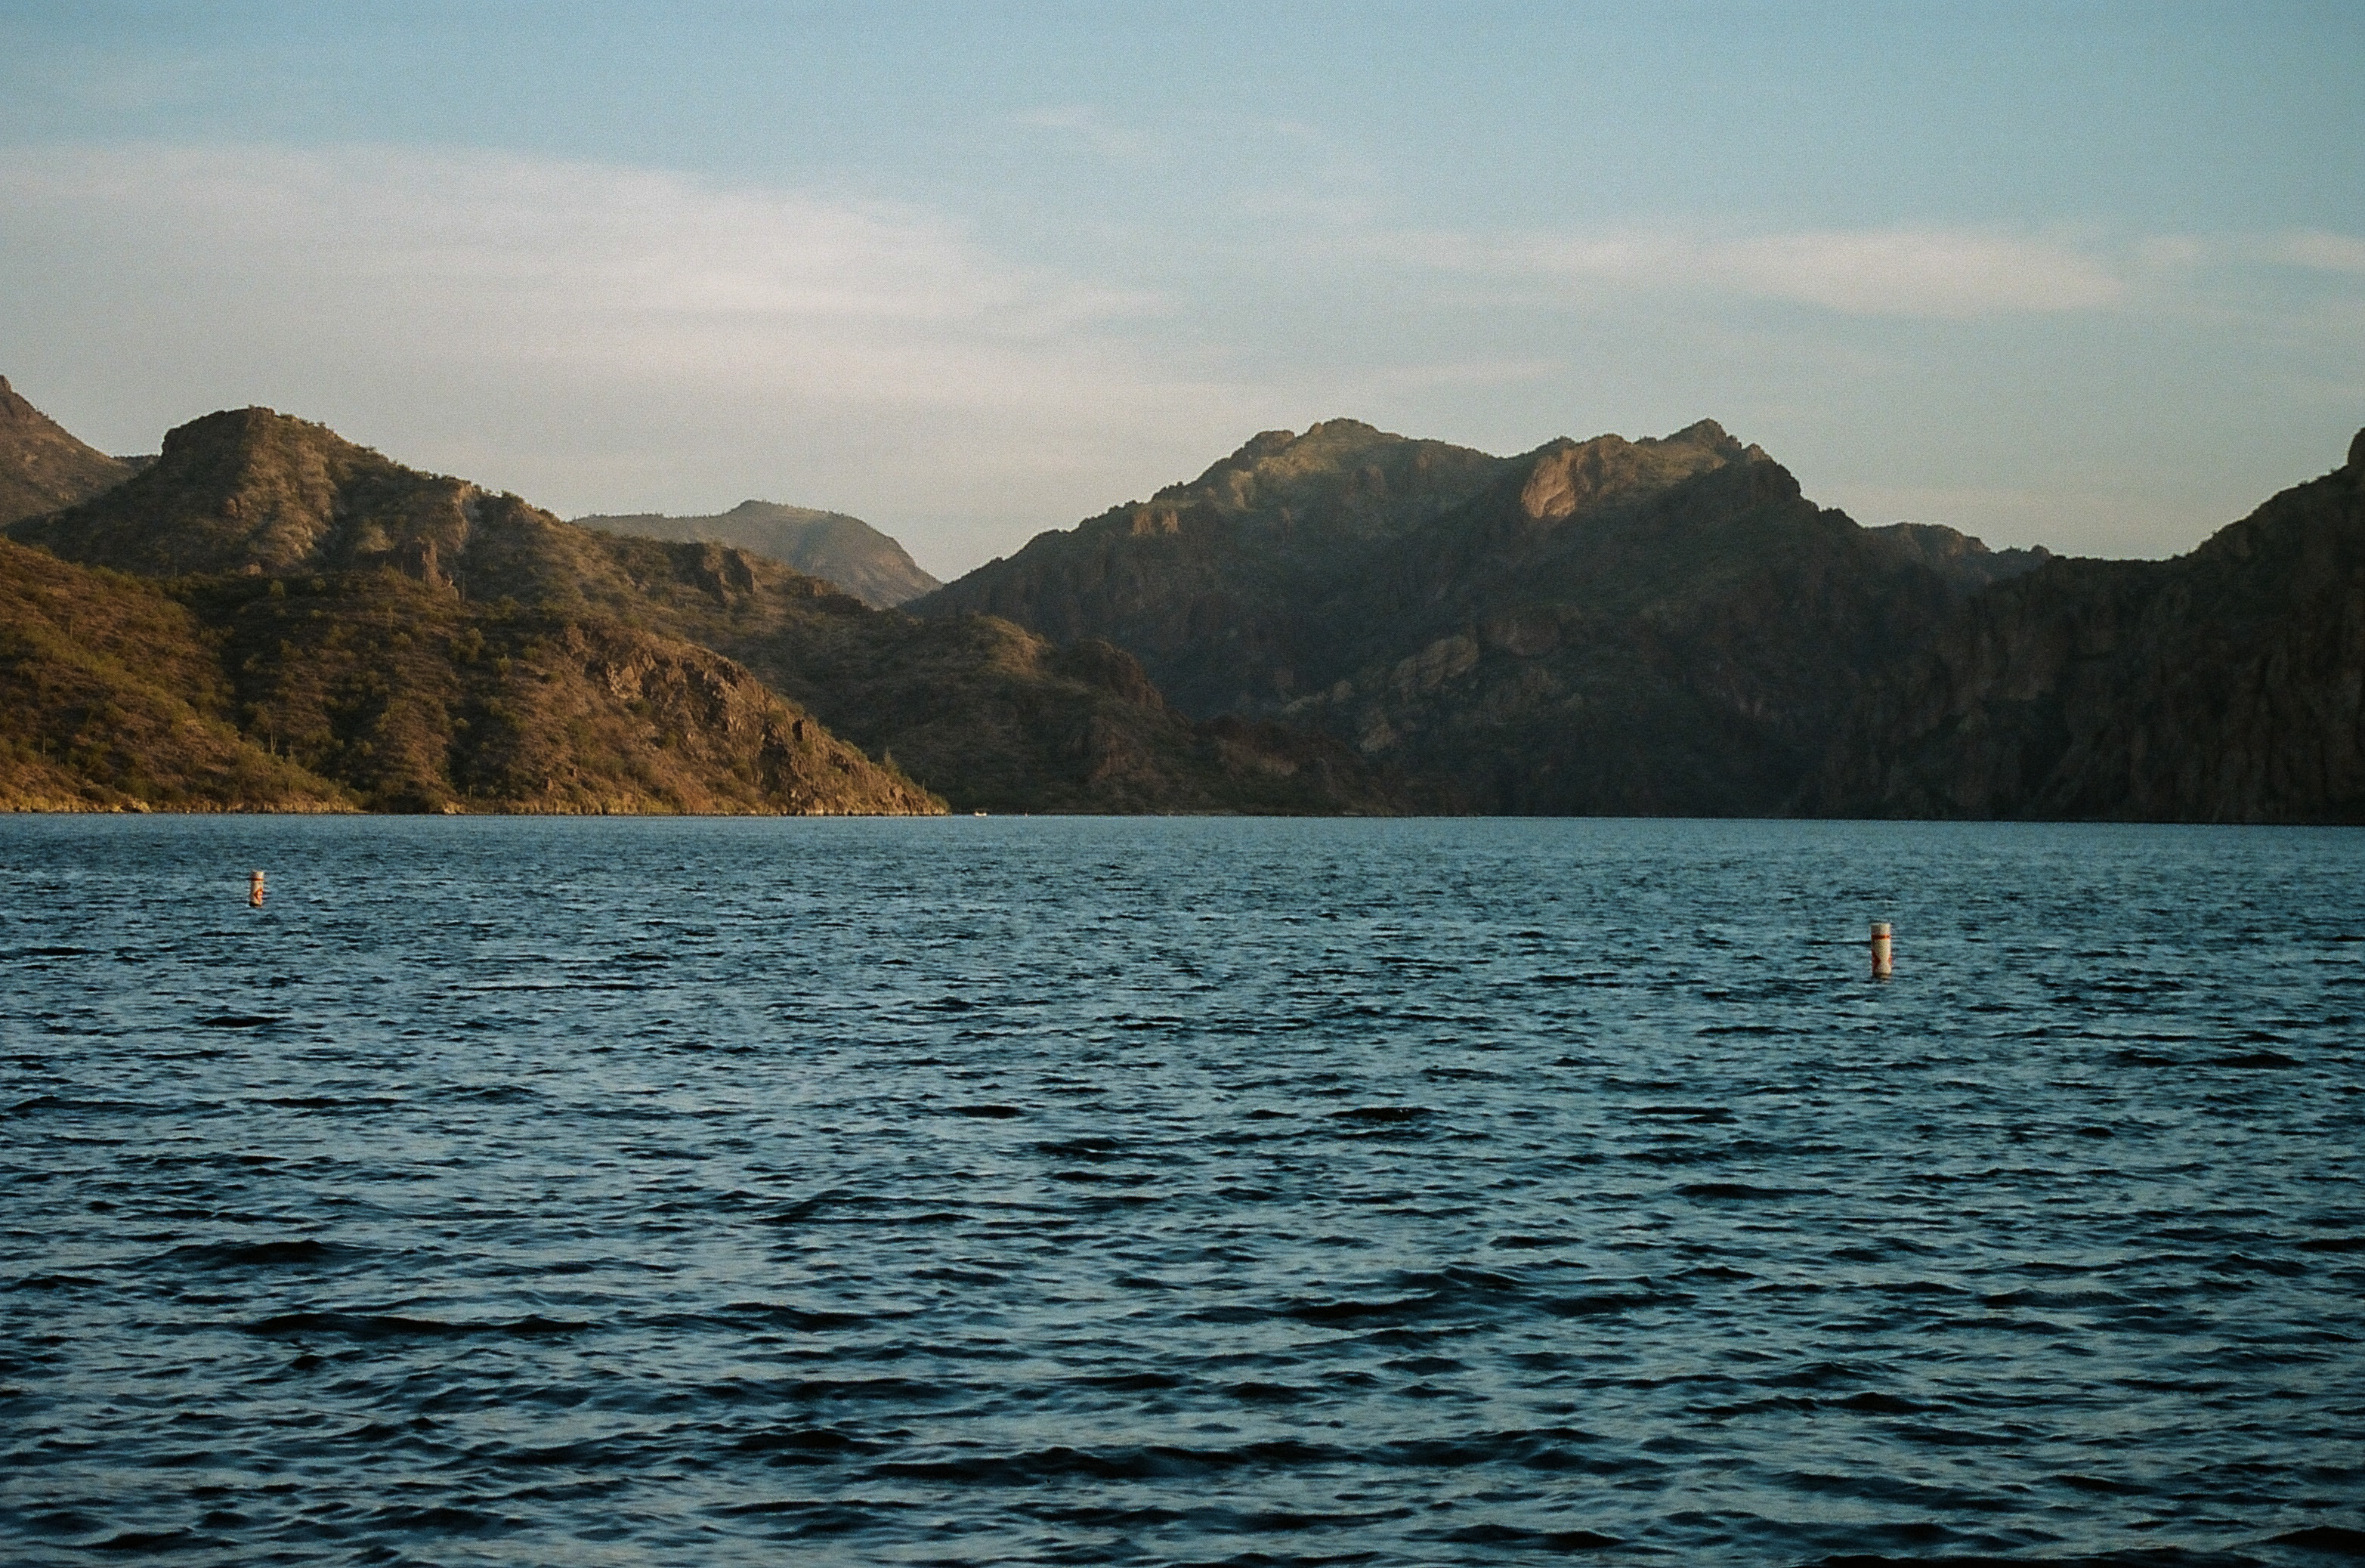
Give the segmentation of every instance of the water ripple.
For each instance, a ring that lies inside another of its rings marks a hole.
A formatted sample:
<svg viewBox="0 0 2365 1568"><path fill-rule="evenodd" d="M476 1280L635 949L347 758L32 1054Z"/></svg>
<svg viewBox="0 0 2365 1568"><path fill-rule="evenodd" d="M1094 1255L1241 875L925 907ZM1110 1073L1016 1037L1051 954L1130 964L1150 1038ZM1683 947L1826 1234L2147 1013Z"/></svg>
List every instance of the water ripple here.
<svg viewBox="0 0 2365 1568"><path fill-rule="evenodd" d="M2365 965L2365 834L2350 831L1657 823L119 821L23 818L0 825L0 1556L28 1562L845 1562L2323 1563L2365 1556L2365 1070L2354 1034ZM1896 923L1898 979L1864 976L1866 919ZM242 905L252 868L270 870L268 907Z"/></svg>

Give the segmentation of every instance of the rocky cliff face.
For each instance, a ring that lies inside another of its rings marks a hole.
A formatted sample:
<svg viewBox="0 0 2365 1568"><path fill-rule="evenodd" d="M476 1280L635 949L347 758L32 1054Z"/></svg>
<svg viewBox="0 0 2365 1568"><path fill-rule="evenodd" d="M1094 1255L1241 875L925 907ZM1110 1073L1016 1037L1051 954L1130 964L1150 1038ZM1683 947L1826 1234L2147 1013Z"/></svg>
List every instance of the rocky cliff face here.
<svg viewBox="0 0 2365 1568"><path fill-rule="evenodd" d="M2280 494L2187 555L2167 562L2061 560L1973 598L1918 656L1873 688L1801 800L1805 808L1832 814L2268 822L2365 822L2365 431L2339 471Z"/></svg>
<svg viewBox="0 0 2365 1568"><path fill-rule="evenodd" d="M231 577L184 587L184 597L219 636L245 734L348 789L372 810L564 812L831 813L907 814L943 808L895 769L882 767L732 659L608 615L465 603L443 588L388 573L355 573L287 580Z"/></svg>
<svg viewBox="0 0 2365 1568"><path fill-rule="evenodd" d="M2340 471L2289 491L2175 562L2094 562L1990 551L1953 531L1912 524L1866 530L1807 500L1781 465L1706 422L1657 441L1557 442L1514 459L1395 437L1349 421L1259 436L1196 480L1032 544L925 601L925 616L881 610L744 547L596 533L462 480L413 471L307 422L249 409L185 425L151 466L74 505L15 522L0 553L0 802L74 806L557 811L916 811L955 805L1009 811L1509 811L2365 821L2365 432Z"/></svg>
<svg viewBox="0 0 2365 1568"><path fill-rule="evenodd" d="M720 515L676 517L655 514L598 515L576 519L577 525L620 535L733 545L777 560L798 571L824 580L877 609L892 608L943 586L917 566L896 540L849 515L750 499Z"/></svg>
<svg viewBox="0 0 2365 1568"><path fill-rule="evenodd" d="M1060 636L1100 635L1130 650L1178 703L1195 711L1284 720L1321 730L1463 809L1527 812L1772 813L1794 795L1871 672L1913 648L1956 604L1982 585L2034 566L2036 555L2000 557L1954 531L1919 526L1869 532L1804 499L1786 469L1707 420L1661 440L1561 441L1512 459L1399 438L1340 420L1296 437L1268 432L1192 484L1036 542L913 606L924 614L981 607Z"/></svg>
<svg viewBox="0 0 2365 1568"><path fill-rule="evenodd" d="M151 577L239 574L262 576L386 569L478 598L546 596L571 590L580 567L600 558L555 519L510 496L494 496L462 479L413 471L324 427L257 407L207 415L168 432L160 458L120 485L81 504L10 525L10 536L70 560Z"/></svg>
<svg viewBox="0 0 2365 1568"><path fill-rule="evenodd" d="M5 377L0 377L0 526L82 501L122 482L134 469L134 465L102 453L75 438L15 391Z"/></svg>

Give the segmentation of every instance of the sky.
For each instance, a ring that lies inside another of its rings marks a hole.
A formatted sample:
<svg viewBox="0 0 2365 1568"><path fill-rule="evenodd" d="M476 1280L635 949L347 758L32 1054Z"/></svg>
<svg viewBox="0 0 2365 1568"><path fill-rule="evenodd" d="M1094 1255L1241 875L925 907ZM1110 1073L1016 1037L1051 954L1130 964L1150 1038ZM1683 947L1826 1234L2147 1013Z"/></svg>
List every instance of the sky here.
<svg viewBox="0 0 2365 1568"><path fill-rule="evenodd" d="M2337 466L2365 415L2365 5L114 5L0 0L0 375L87 441L130 454L206 410L257 403L318 420L412 465L465 476L561 512L714 512L753 497L859 514L945 577L1202 469L1257 432L1340 416L1508 454L1562 437L1660 435L1712 417L1862 522L1943 521L2001 544L2124 557L2179 554L2281 488Z"/></svg>

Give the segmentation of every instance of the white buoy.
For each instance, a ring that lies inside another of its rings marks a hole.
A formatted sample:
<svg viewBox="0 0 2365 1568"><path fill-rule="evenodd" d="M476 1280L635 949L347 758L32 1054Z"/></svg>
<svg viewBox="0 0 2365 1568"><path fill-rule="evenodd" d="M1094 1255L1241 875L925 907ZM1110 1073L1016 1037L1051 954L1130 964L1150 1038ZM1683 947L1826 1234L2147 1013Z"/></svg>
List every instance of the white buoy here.
<svg viewBox="0 0 2365 1568"><path fill-rule="evenodd" d="M1878 980L1886 980L1891 977L1892 962L1891 924L1885 922L1872 922L1870 927L1870 950L1872 978Z"/></svg>
<svg viewBox="0 0 2365 1568"><path fill-rule="evenodd" d="M265 897L265 876L263 871L257 869L250 873L249 904L252 907L260 908L263 905Z"/></svg>

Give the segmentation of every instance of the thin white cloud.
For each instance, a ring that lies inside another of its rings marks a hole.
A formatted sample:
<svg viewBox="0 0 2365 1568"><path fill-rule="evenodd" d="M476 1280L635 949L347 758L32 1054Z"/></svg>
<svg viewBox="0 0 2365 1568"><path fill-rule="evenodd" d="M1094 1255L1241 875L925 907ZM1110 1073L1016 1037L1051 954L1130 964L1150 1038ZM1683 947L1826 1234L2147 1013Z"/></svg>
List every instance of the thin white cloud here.
<svg viewBox="0 0 2365 1568"><path fill-rule="evenodd" d="M716 509L748 496L835 506L898 528L934 567L964 567L997 547L985 522L1019 537L1190 469L1273 419L1269 395L1224 367L1219 352L1171 342L1171 303L1146 291L1019 263L942 213L657 171L476 150L134 145L0 148L0 341L20 382L77 385L84 406L107 409L84 432L122 451L151 450L163 429L211 409L255 401L328 422L404 460L510 488L561 511Z"/></svg>
<svg viewBox="0 0 2365 1568"><path fill-rule="evenodd" d="M2291 264L2319 271L2365 274L2365 239L2319 230L2296 231L2281 237L2280 259Z"/></svg>
<svg viewBox="0 0 2365 1568"><path fill-rule="evenodd" d="M1856 314L1959 317L2094 309L2117 303L2124 289L2111 268L2089 254L2057 241L1974 231L1895 230L1882 231L1804 233L1732 242L1711 252L1713 262L1747 291Z"/></svg>
<svg viewBox="0 0 2365 1568"><path fill-rule="evenodd" d="M1606 428L1668 428L1707 412L1754 432L1797 402L1804 426L1828 430L1922 406L1921 346L1878 324L1930 317L1992 320L1999 340L2047 312L2214 310L2282 398L2334 403L2356 362L2365 241L2326 231L2111 241L2078 233L1908 227L1771 232L1388 232L1356 179L1326 174L1305 203L1245 195L1254 220L1208 238L1157 232L1106 278L1027 264L945 212L661 171L465 149L125 146L0 147L0 343L20 385L59 388L111 449L149 450L164 427L217 406L259 400L329 422L401 458L511 488L563 510L714 510L751 495L852 510L892 528L942 572L1197 469L1255 430L1343 413L1505 450ZM2041 508L1991 496L1959 499L2007 539ZM1044 130L1076 135L1108 129L1091 111L1045 111Z"/></svg>
<svg viewBox="0 0 2365 1568"><path fill-rule="evenodd" d="M2296 230L2281 231L2158 236L2143 241L2134 251L2144 265L2156 272L2196 275L2211 270L2238 274L2246 269L2278 268L2345 274L2365 274L2365 238L2320 230Z"/></svg>
<svg viewBox="0 0 2365 1568"><path fill-rule="evenodd" d="M1382 369L1354 378L1354 391L1377 398L1429 389L1487 387L1539 384L1568 372L1571 364L1565 357L1516 356L1416 363Z"/></svg>
<svg viewBox="0 0 2365 1568"><path fill-rule="evenodd" d="M1100 110L1090 106L1068 105L1039 107L1020 112L1013 117L1017 124L1034 129L1054 132L1082 140L1097 153L1114 162L1127 162L1144 159L1154 151L1150 139L1139 131L1115 124Z"/></svg>
<svg viewBox="0 0 2365 1568"><path fill-rule="evenodd" d="M130 147L0 150L0 238L17 253L104 254L107 267L141 271L220 327L219 310L286 330L368 342L383 354L745 376L837 400L1002 401L1043 394L1089 370L1095 325L1157 307L1154 298L1041 274L1000 260L952 221L905 207L835 202L785 190L735 187L681 174L486 151L342 149Z"/></svg>
<svg viewBox="0 0 2365 1568"><path fill-rule="evenodd" d="M1592 293L1642 291L1704 292L1804 304L1850 315L1952 318L2086 310L2111 307L2124 296L2125 285L2111 261L2067 241L1977 230L1895 228L1860 230L1816 230L1731 238L1644 230L1592 236L1530 232L1506 236L1430 233L1383 237L1376 246L1402 261L1458 272L1531 279Z"/></svg>

